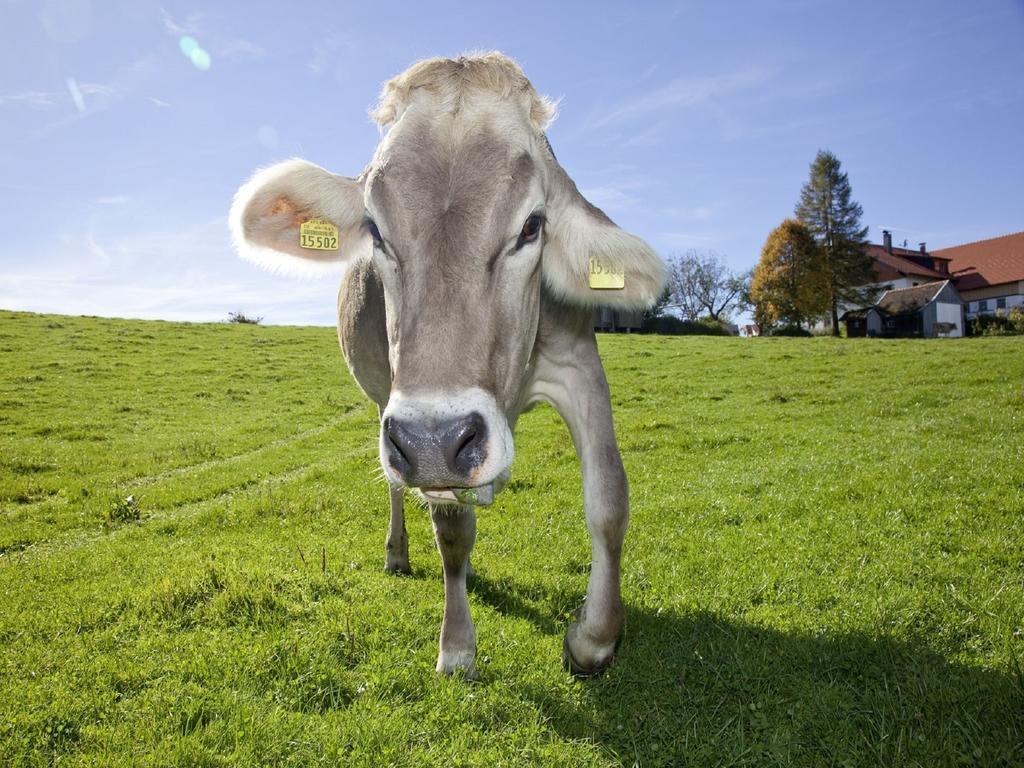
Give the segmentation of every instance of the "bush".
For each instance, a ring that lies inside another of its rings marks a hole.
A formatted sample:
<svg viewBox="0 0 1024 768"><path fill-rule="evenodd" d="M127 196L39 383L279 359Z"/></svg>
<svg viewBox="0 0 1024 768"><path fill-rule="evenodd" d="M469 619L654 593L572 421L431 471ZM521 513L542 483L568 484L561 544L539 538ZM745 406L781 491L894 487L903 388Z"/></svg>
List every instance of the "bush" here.
<svg viewBox="0 0 1024 768"><path fill-rule="evenodd" d="M811 331L798 325L785 325L773 329L769 335L773 336L802 337L812 337L813 335Z"/></svg>
<svg viewBox="0 0 1024 768"><path fill-rule="evenodd" d="M263 319L262 315L258 317L252 316L248 316L239 311L240 312L229 312L227 323L250 324L259 324Z"/></svg>
<svg viewBox="0 0 1024 768"><path fill-rule="evenodd" d="M655 317L645 318L642 327L641 332L664 335L701 335L730 336L729 332L719 323L711 318L702 318L696 321L683 320L677 317L665 315Z"/></svg>
<svg viewBox="0 0 1024 768"><path fill-rule="evenodd" d="M1007 316L1010 326L1014 333L1020 334L1024 334L1024 306L1018 306L1011 309Z"/></svg>
<svg viewBox="0 0 1024 768"><path fill-rule="evenodd" d="M996 336L1024 334L1024 307L1014 307L1008 313L1002 312L991 315L987 314L979 316L970 321L969 327L970 335L977 336Z"/></svg>
<svg viewBox="0 0 1024 768"><path fill-rule="evenodd" d="M133 495L129 495L128 497L115 499L107 511L107 522L112 524L131 522L135 522L141 519L141 512L137 501Z"/></svg>

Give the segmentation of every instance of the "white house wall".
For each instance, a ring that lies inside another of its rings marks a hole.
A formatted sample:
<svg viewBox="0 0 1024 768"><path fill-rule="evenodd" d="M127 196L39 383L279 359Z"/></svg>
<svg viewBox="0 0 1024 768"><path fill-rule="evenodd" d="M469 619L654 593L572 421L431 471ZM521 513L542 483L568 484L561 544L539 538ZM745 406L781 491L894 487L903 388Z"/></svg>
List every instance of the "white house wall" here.
<svg viewBox="0 0 1024 768"><path fill-rule="evenodd" d="M951 337L959 337L963 335L962 309L960 304L942 303L936 303L936 322L943 322L955 324L955 329L948 334Z"/></svg>
<svg viewBox="0 0 1024 768"><path fill-rule="evenodd" d="M1024 295L1018 294L1005 295L1007 296L987 298L980 300L964 300L964 308L969 319L975 317L979 314L995 314L998 312L1007 312L1014 307L1020 306L1024 306ZM997 308L997 302L999 298L1005 298L1005 309ZM984 312L980 312L979 307L980 301L986 301L987 307Z"/></svg>

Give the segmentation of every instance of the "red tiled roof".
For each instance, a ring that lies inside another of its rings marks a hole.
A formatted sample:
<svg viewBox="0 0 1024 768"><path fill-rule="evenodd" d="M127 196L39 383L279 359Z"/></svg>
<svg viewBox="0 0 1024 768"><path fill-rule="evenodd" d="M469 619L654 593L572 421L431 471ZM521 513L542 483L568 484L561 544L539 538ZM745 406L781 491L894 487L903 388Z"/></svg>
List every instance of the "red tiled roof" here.
<svg viewBox="0 0 1024 768"><path fill-rule="evenodd" d="M957 281L957 286L961 291L1024 280L1024 231L935 251L934 255L940 258L950 259L950 272Z"/></svg>
<svg viewBox="0 0 1024 768"><path fill-rule="evenodd" d="M898 277L900 274L907 275L911 274L925 276L937 279L947 279L949 275L916 263L900 254L901 251L907 255L919 255L919 252L898 248L893 248L893 253L888 253L882 245L868 244L866 250L875 262L875 269L880 282ZM939 255L940 259L945 258Z"/></svg>

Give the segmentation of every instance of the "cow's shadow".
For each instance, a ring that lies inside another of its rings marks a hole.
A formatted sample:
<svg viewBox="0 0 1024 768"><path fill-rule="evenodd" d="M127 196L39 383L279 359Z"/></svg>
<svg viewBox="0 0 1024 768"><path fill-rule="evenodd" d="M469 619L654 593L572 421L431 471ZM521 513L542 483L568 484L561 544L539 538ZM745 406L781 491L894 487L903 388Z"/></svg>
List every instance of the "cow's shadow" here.
<svg viewBox="0 0 1024 768"><path fill-rule="evenodd" d="M594 742L626 765L911 765L1024 765L1024 680L1017 662L1011 670L986 669L951 661L933 650L926 635L912 642L858 632L782 631L707 612L683 613L627 606L627 629L615 664L605 675L568 686L525 685L517 693L532 702L561 737ZM495 584L479 573L472 581L471 594L500 612L530 620L545 634L559 635L566 629L560 611L537 608L537 589L506 578ZM555 596L555 604L576 604L582 595Z"/></svg>

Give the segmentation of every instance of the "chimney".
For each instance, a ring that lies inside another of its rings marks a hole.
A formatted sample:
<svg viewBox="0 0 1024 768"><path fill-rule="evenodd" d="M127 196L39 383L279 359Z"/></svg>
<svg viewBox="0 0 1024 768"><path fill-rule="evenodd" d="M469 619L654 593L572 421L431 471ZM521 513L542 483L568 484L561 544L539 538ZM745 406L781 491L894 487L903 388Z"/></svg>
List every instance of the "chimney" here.
<svg viewBox="0 0 1024 768"><path fill-rule="evenodd" d="M890 255L892 252L892 240L890 231L886 230L883 230L883 242L884 248Z"/></svg>
<svg viewBox="0 0 1024 768"><path fill-rule="evenodd" d="M927 257L928 255L926 248L926 243L924 242L920 242L919 245L920 252L923 257Z"/></svg>

